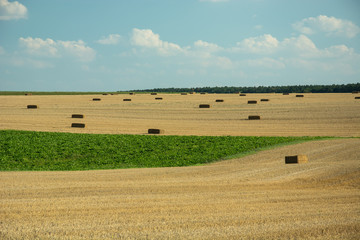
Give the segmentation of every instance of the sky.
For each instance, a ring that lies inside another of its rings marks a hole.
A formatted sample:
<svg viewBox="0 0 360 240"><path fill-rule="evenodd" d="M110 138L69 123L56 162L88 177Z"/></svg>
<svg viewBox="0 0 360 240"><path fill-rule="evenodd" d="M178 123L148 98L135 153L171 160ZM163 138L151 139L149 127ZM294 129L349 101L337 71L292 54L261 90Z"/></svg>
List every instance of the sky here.
<svg viewBox="0 0 360 240"><path fill-rule="evenodd" d="M344 84L360 82L360 1L355 0L178 0L42 0L12 1L8 0L0 0L0 91L122 91L139 89L220 86L268 86L326 84Z"/></svg>

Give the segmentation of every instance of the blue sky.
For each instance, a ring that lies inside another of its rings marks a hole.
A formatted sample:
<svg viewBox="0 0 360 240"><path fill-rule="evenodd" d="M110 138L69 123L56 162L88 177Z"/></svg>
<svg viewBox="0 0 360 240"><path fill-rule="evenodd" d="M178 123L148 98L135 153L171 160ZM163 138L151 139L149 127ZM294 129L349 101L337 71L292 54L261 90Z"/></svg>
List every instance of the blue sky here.
<svg viewBox="0 0 360 240"><path fill-rule="evenodd" d="M317 84L343 84L360 82L360 1L354 0L181 0L107 0L101 1L91 0L42 0L18 1L0 0L0 91L107 91L175 87L232 86L261 86Z"/></svg>

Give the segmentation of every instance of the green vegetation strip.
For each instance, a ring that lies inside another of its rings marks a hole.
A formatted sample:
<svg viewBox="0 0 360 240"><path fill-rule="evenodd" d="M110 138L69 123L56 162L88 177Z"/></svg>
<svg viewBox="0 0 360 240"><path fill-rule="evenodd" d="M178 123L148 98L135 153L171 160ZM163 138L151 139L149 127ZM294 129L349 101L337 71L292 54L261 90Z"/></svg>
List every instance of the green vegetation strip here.
<svg viewBox="0 0 360 240"><path fill-rule="evenodd" d="M167 136L145 135L122 135L61 133L0 130L0 171L20 171L29 170L33 171L46 170L79 170L104 169L159 167L188 166L208 163L241 155L258 150L262 148L306 141L324 139L320 137L247 137L225 136Z"/></svg>

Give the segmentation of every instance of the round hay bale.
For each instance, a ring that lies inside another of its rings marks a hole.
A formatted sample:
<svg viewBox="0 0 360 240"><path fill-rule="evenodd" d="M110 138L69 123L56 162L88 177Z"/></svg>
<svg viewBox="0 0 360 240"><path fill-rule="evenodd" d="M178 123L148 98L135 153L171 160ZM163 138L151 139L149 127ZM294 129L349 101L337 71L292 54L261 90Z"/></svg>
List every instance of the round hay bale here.
<svg viewBox="0 0 360 240"><path fill-rule="evenodd" d="M201 104L200 103L199 108L210 108L210 104Z"/></svg>
<svg viewBox="0 0 360 240"><path fill-rule="evenodd" d="M248 104L257 104L257 101L255 100L250 100L249 99Z"/></svg>
<svg viewBox="0 0 360 240"><path fill-rule="evenodd" d="M304 97L304 95L300 94L301 95L296 95L296 97Z"/></svg>
<svg viewBox="0 0 360 240"><path fill-rule="evenodd" d="M242 93L238 96L246 96L246 94Z"/></svg>
<svg viewBox="0 0 360 240"><path fill-rule="evenodd" d="M133 99L123 99L123 101L131 101Z"/></svg>
<svg viewBox="0 0 360 240"><path fill-rule="evenodd" d="M296 164L307 163L308 161L308 157L305 155L296 155L294 156L286 156L285 159L285 164Z"/></svg>
<svg viewBox="0 0 360 240"><path fill-rule="evenodd" d="M72 114L72 118L84 118L84 115L82 114Z"/></svg>
<svg viewBox="0 0 360 240"><path fill-rule="evenodd" d="M161 97L156 97L155 100L163 100L163 98Z"/></svg>
<svg viewBox="0 0 360 240"><path fill-rule="evenodd" d="M158 94L154 92L152 93L150 94L152 95L156 95Z"/></svg>
<svg viewBox="0 0 360 240"><path fill-rule="evenodd" d="M30 109L36 109L39 107L36 105L27 105L27 108Z"/></svg>
<svg viewBox="0 0 360 240"><path fill-rule="evenodd" d="M260 101L264 102L268 102L270 100L268 99L261 99Z"/></svg>
<svg viewBox="0 0 360 240"><path fill-rule="evenodd" d="M224 100L222 99L216 99L215 102L224 102Z"/></svg>
<svg viewBox="0 0 360 240"><path fill-rule="evenodd" d="M101 101L101 99L99 98L94 98L91 100L96 101Z"/></svg>
<svg viewBox="0 0 360 240"><path fill-rule="evenodd" d="M83 123L72 123L71 127L78 128L85 128L85 124Z"/></svg>
<svg viewBox="0 0 360 240"><path fill-rule="evenodd" d="M148 129L148 134L163 134L164 132L164 130L160 129Z"/></svg>
<svg viewBox="0 0 360 240"><path fill-rule="evenodd" d="M260 120L260 116L256 115L250 115L249 117L248 115L248 120Z"/></svg>

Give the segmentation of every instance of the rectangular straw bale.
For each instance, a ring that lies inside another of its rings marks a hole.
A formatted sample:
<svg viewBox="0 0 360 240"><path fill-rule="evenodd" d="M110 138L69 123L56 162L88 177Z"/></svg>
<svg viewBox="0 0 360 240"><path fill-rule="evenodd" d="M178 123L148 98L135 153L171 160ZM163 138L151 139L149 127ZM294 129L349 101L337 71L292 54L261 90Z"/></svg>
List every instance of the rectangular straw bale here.
<svg viewBox="0 0 360 240"><path fill-rule="evenodd" d="M85 128L85 124L83 123L72 123L71 127L81 128Z"/></svg>
<svg viewBox="0 0 360 240"><path fill-rule="evenodd" d="M131 101L131 99L123 99L123 101Z"/></svg>
<svg viewBox="0 0 360 240"><path fill-rule="evenodd" d="M216 99L215 103L216 102L224 102L224 100L222 99Z"/></svg>
<svg viewBox="0 0 360 240"><path fill-rule="evenodd" d="M164 98L160 97L156 97L155 100L162 100Z"/></svg>
<svg viewBox="0 0 360 240"><path fill-rule="evenodd" d="M246 94L242 93L238 96L246 96Z"/></svg>
<svg viewBox="0 0 360 240"><path fill-rule="evenodd" d="M131 92L130 91L129 95L135 95L135 93Z"/></svg>
<svg viewBox="0 0 360 240"><path fill-rule="evenodd" d="M91 100L96 101L101 101L101 99L99 98L94 98Z"/></svg>
<svg viewBox="0 0 360 240"><path fill-rule="evenodd" d="M289 93L283 93L283 95L289 95Z"/></svg>
<svg viewBox="0 0 360 240"><path fill-rule="evenodd" d="M208 104L201 104L200 103L199 108L210 108L210 105Z"/></svg>
<svg viewBox="0 0 360 240"><path fill-rule="evenodd" d="M36 105L27 105L27 108L30 109L36 109L39 107Z"/></svg>
<svg viewBox="0 0 360 240"><path fill-rule="evenodd" d="M249 99L248 104L257 104L257 101L255 100L250 100Z"/></svg>
<svg viewBox="0 0 360 240"><path fill-rule="evenodd" d="M256 115L249 115L248 118L248 120L260 120L260 116Z"/></svg>
<svg viewBox="0 0 360 240"><path fill-rule="evenodd" d="M82 114L72 114L72 118L84 118L84 115Z"/></svg>
<svg viewBox="0 0 360 240"><path fill-rule="evenodd" d="M163 134L164 132L164 130L160 129L148 129L148 134Z"/></svg>
<svg viewBox="0 0 360 240"><path fill-rule="evenodd" d="M181 95L187 95L187 93L181 93Z"/></svg>
<svg viewBox="0 0 360 240"><path fill-rule="evenodd" d="M304 97L304 95L296 95L296 97Z"/></svg>
<svg viewBox="0 0 360 240"><path fill-rule="evenodd" d="M355 99L360 99L360 97L355 97Z"/></svg>
<svg viewBox="0 0 360 240"><path fill-rule="evenodd" d="M308 161L308 157L305 155L297 155L293 156L286 156L285 159L285 163L288 164L296 164L307 163Z"/></svg>
<svg viewBox="0 0 360 240"><path fill-rule="evenodd" d="M203 95L207 93L204 92L199 93Z"/></svg>
<svg viewBox="0 0 360 240"><path fill-rule="evenodd" d="M261 101L265 102L269 101L269 99L261 99Z"/></svg>
<svg viewBox="0 0 360 240"><path fill-rule="evenodd" d="M153 92L152 91L151 95L157 95L157 93Z"/></svg>

